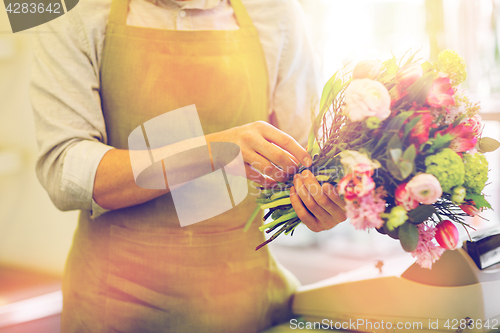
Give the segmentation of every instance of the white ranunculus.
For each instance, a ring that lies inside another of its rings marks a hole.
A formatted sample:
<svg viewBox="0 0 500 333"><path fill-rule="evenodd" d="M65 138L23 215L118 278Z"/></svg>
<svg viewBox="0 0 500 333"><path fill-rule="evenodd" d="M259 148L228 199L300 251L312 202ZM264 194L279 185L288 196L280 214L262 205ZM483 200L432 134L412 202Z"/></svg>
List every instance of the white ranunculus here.
<svg viewBox="0 0 500 333"><path fill-rule="evenodd" d="M380 163L376 160L371 160L366 154L351 150L345 150L340 153L341 160L340 161L344 168L345 174L353 172L361 172L372 171L375 169L380 168Z"/></svg>
<svg viewBox="0 0 500 333"><path fill-rule="evenodd" d="M391 111L390 109L391 99L389 93L384 85L378 81L367 79L354 79L345 90L345 100L346 104L344 110L346 114L351 121L360 121L374 116L382 120L386 119L390 115Z"/></svg>

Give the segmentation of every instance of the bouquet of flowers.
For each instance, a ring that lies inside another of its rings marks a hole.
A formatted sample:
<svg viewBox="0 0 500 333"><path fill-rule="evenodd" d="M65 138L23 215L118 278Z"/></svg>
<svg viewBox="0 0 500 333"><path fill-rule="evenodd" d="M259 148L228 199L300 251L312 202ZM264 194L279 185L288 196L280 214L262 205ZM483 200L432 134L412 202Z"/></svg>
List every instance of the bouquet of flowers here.
<svg viewBox="0 0 500 333"><path fill-rule="evenodd" d="M350 76L339 71L326 83L321 97L319 113L314 122L309 136L308 149L314 162L310 169L320 183L331 182L345 202L346 215L357 230L374 228L379 232L399 240L403 249L413 255L422 267L430 268L446 249L454 249L458 241L458 230L453 222L471 228L464 220L464 216L473 216L490 206L482 192L488 177L488 164L483 153L497 149L500 143L491 138L481 137L482 128L479 105L471 103L465 93L459 86L466 78L465 61L455 51L447 50L440 54L436 63L415 61L415 54L398 59L394 57L384 62L362 61L356 65ZM263 188L257 201L261 209L269 209L263 220L271 220L260 228L267 233L275 232L267 241L257 247L262 247L280 235L292 233L300 221L293 209L289 196L293 181L293 175L288 181L270 189Z"/></svg>

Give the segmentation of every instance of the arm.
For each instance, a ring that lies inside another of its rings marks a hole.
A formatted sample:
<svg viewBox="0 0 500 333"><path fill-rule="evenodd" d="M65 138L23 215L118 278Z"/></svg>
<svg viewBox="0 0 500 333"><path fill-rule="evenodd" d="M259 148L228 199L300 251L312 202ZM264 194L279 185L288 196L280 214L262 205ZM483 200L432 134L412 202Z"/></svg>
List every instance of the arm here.
<svg viewBox="0 0 500 333"><path fill-rule="evenodd" d="M105 19L97 15L84 3L64 16L43 26L44 33L36 34L34 44L35 57L31 87L31 98L35 116L40 153L37 163L37 175L54 203L61 210L86 209L115 209L142 203L163 194L169 190L152 190L139 188L135 182L130 161L129 151L114 149L106 144L106 133L99 95L100 69L99 63ZM253 180L265 184L284 179L288 173L294 172L298 161L310 165L310 158L295 140L268 124L258 122L207 136L207 142L233 142L240 146L248 175ZM196 173L196 164L181 171ZM81 15L85 15L87 26L83 25ZM108 12L108 8L99 8L103 12ZM174 149L165 147L161 149Z"/></svg>
<svg viewBox="0 0 500 333"><path fill-rule="evenodd" d="M264 122L255 122L243 126L212 134L206 136L207 143L214 142L231 142L236 144L240 147L245 165L247 177L252 180L263 185L268 186L277 181L284 181L291 174L296 173L298 161L306 165L310 165L312 161L306 151L292 138L271 125ZM97 169L93 193L94 200L102 207L109 209L116 209L143 203L168 192L169 188L165 190L151 190L138 187L135 182L130 161L130 154L137 153L125 150L111 150L103 157ZM180 174L187 174L191 179L199 176L200 171L196 169L196 161L190 165L184 165L173 172ZM178 149L170 145L159 149ZM182 150L190 148L184 146Z"/></svg>
<svg viewBox="0 0 500 333"><path fill-rule="evenodd" d="M107 140L104 121L100 107L99 84L99 45L102 41L102 32L105 27L106 21L102 14L110 10L104 6L93 8L86 1L67 14L36 28L37 33L33 35L33 47L34 55L30 88L30 97L34 113L36 134L39 150L36 168L38 178L57 208L64 210L82 209L94 212L100 208L92 200L92 189L95 171L103 155L113 147L106 145ZM84 27L80 16L83 12L87 15L84 19L89 25Z"/></svg>

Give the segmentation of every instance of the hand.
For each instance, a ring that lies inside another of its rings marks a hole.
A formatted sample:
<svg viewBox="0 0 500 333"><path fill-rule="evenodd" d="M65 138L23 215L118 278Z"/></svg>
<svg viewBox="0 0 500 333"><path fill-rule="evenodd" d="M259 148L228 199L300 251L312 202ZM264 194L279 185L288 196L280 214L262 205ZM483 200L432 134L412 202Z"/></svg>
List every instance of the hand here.
<svg viewBox="0 0 500 333"><path fill-rule="evenodd" d="M330 229L342 222L346 220L345 209L345 203L336 193L335 187L328 183L320 185L312 173L308 170L304 170L301 174L296 174L294 178L294 187L291 188L290 195L292 205L297 215L306 226L312 231L317 232Z"/></svg>
<svg viewBox="0 0 500 333"><path fill-rule="evenodd" d="M270 186L277 182L283 182L287 180L289 176L297 171L299 161L306 166L312 165L312 160L304 148L299 144L290 136L279 130L270 124L262 121L252 123L220 132L211 134L206 136L207 142L231 142L236 144L240 147L246 170L247 178L264 186Z"/></svg>

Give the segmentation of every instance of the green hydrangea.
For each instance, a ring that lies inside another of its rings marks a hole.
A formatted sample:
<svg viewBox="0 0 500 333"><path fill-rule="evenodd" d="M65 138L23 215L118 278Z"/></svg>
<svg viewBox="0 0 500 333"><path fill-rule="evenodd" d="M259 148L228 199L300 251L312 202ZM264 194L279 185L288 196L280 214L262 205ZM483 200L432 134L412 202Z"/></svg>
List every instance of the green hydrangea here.
<svg viewBox="0 0 500 333"><path fill-rule="evenodd" d="M440 152L434 155L428 156L425 160L426 172L435 176L440 182L443 192L450 193L451 189L456 186L461 186L464 182L464 164L461 157L455 152L449 148L445 148Z"/></svg>
<svg viewBox="0 0 500 333"><path fill-rule="evenodd" d="M488 172L488 163L486 159L483 154L477 153L472 155L468 154L464 154L464 163L465 167L464 186L469 189L476 194L480 194L484 187L487 180Z"/></svg>
<svg viewBox="0 0 500 333"><path fill-rule="evenodd" d="M390 214L385 214L388 219L386 223L386 227L387 227L389 231L393 231L396 228L405 223L405 222L408 218L406 210L402 207L400 206L396 206L391 209L391 210Z"/></svg>
<svg viewBox="0 0 500 333"><path fill-rule="evenodd" d="M438 56L438 60L442 67L442 71L447 74L450 79L452 85L455 86L465 81L467 77L466 69L466 65L464 59L456 52L452 50L443 50Z"/></svg>

